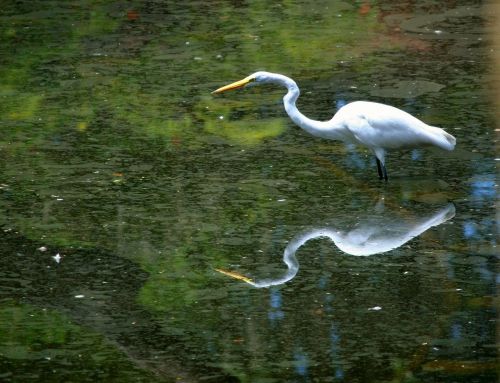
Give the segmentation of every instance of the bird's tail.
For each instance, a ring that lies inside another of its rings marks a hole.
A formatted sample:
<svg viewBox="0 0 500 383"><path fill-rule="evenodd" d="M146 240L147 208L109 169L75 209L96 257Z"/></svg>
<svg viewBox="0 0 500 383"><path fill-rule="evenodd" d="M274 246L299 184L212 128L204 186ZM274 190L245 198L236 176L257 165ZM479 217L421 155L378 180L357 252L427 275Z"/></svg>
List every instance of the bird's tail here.
<svg viewBox="0 0 500 383"><path fill-rule="evenodd" d="M431 144L435 145L445 150L451 151L455 148L456 142L456 138L442 129L437 127L428 126L428 130L430 135Z"/></svg>

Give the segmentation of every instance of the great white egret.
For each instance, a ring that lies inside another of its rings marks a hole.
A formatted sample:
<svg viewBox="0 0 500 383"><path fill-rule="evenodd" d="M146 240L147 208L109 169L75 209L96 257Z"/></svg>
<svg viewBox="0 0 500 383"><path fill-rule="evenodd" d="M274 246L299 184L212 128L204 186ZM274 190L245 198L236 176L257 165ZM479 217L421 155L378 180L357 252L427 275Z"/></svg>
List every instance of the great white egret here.
<svg viewBox="0 0 500 383"><path fill-rule="evenodd" d="M255 287L260 288L284 284L295 277L299 269L299 264L295 255L299 248L310 240L318 238L328 238L344 253L356 256L369 256L386 252L400 247L412 239L420 235L430 228L442 224L455 216L455 206L450 203L435 212L418 217L406 218L397 217L391 211L373 216L369 214L365 217L361 217L352 227L342 228L330 226L314 228L300 233L293 237L284 250L283 261L287 266L287 270L280 276L269 279L255 280L235 272L217 268L215 270L236 279L241 280Z"/></svg>
<svg viewBox="0 0 500 383"><path fill-rule="evenodd" d="M268 83L272 83L286 87L288 91L283 99L285 110L294 123L312 135L323 138L361 145L370 149L374 154L376 158L379 179L388 179L385 164L385 154L387 150L392 149L408 148L432 145L451 151L455 148L456 139L442 129L428 125L404 111L388 105L373 102L357 101L348 104L343 107L328 121L316 121L308 118L299 111L295 104L300 94L299 88L294 80L281 74L259 71L241 80L219 88L211 93L219 93L247 86Z"/></svg>

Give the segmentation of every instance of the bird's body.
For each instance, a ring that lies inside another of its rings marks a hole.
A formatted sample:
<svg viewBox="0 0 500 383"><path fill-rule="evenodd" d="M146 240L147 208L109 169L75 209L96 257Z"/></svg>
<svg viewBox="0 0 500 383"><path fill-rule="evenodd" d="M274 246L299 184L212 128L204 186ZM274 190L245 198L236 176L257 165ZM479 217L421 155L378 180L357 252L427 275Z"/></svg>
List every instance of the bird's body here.
<svg viewBox="0 0 500 383"><path fill-rule="evenodd" d="M339 126L344 130L348 142L361 144L373 150L378 149L398 149L418 146L433 145L448 150L452 150L455 144L454 138L439 128L428 125L404 111L391 106L373 102L357 101L348 104L339 110L329 122L330 125Z"/></svg>
<svg viewBox="0 0 500 383"><path fill-rule="evenodd" d="M385 154L387 150L418 147L423 146L436 146L446 150L454 150L456 139L442 129L428 125L404 111L388 105L373 102L357 101L348 104L343 107L328 121L318 121L310 119L302 114L296 107L296 101L300 94L298 86L292 79L280 74L265 72L257 72L244 79L218 89L213 93L217 93L259 83L272 83L286 87L288 91L283 99L285 110L294 123L312 135L331 140L338 140L367 147L376 155L379 177L387 179L387 173L385 167Z"/></svg>

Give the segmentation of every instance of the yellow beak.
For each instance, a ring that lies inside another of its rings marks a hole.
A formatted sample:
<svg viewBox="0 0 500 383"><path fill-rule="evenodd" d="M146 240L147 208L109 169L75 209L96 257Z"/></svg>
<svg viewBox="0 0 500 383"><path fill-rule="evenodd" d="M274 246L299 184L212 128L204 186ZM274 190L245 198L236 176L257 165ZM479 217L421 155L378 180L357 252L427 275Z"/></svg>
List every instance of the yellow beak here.
<svg viewBox="0 0 500 383"><path fill-rule="evenodd" d="M241 280L247 283L251 284L253 283L252 279L238 273L221 269L215 268L216 271L223 274L238 280Z"/></svg>
<svg viewBox="0 0 500 383"><path fill-rule="evenodd" d="M212 94L216 94L231 90L237 89L242 87L244 86L253 80L253 78L251 77L247 77L243 79L230 84L217 89L216 90L212 92Z"/></svg>

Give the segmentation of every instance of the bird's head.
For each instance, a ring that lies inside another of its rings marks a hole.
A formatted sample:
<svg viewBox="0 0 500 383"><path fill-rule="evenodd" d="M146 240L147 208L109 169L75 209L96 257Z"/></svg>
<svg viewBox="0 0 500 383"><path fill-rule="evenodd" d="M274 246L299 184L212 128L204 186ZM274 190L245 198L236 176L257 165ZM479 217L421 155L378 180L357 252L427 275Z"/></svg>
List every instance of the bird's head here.
<svg viewBox="0 0 500 383"><path fill-rule="evenodd" d="M243 79L219 88L212 92L214 94L222 93L223 92L240 88L245 87L256 85L263 83L273 82L277 75L269 72L262 71L258 71L248 76Z"/></svg>

